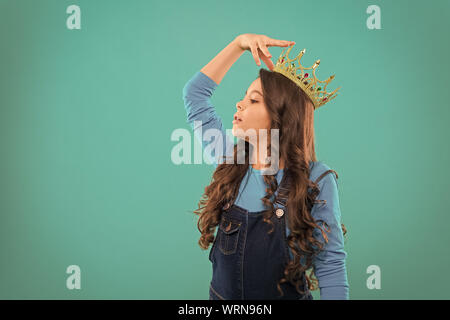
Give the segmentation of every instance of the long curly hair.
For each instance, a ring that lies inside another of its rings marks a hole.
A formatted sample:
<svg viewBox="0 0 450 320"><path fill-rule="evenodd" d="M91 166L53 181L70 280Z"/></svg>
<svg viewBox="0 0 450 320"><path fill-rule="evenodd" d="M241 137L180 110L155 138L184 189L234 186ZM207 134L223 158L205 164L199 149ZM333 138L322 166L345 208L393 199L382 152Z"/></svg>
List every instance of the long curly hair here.
<svg viewBox="0 0 450 320"><path fill-rule="evenodd" d="M271 129L279 129L279 157L284 160L284 166L289 169L291 185L287 202L287 213L288 226L291 232L287 238L288 245L293 253L293 260L289 261L284 270L284 275L277 284L278 291L284 296L280 284L287 282L292 283L300 294L305 292L299 289L303 281L303 275L306 275L307 285L310 290L317 290L318 281L314 274L313 258L323 249L324 244L313 236L314 231L319 229L327 243L329 228L325 222L315 220L311 215L312 206L319 192L318 184L310 180L310 161L317 161L315 152L314 139L314 110L311 100L296 84L282 74L261 68L259 72L265 104L271 120ZM206 188L198 204L198 208L192 212L199 216L197 226L201 234L198 242L201 248L206 250L215 238L214 234L221 217L221 210L224 205L236 198L239 190L239 186L249 167L249 153L251 146L245 140L245 163L238 163L237 159L238 147L234 144L234 163L220 163L213 174L211 182ZM269 233L273 232L273 225L271 218L274 213L274 206L271 200L278 187L278 183L275 175L262 175L266 186L266 194L261 200L267 209L263 214L263 221L272 226ZM345 226L341 225L345 235L346 231ZM271 146L269 141L268 146L268 155ZM304 265L299 261L304 258ZM305 271L310 270L309 277Z"/></svg>

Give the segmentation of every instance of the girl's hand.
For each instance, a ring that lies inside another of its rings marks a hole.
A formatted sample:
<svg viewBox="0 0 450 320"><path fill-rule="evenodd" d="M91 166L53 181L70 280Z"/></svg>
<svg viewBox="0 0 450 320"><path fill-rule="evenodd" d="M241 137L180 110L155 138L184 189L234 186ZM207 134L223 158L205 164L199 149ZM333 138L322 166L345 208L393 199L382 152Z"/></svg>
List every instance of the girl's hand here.
<svg viewBox="0 0 450 320"><path fill-rule="evenodd" d="M274 65L271 59L272 56L267 48L267 47L274 46L286 47L295 44L295 41L290 41L273 39L267 36L263 35L253 34L248 33L237 36L235 40L238 46L243 50L250 50L256 63L259 67L261 64L260 59L262 59L269 69L273 71Z"/></svg>

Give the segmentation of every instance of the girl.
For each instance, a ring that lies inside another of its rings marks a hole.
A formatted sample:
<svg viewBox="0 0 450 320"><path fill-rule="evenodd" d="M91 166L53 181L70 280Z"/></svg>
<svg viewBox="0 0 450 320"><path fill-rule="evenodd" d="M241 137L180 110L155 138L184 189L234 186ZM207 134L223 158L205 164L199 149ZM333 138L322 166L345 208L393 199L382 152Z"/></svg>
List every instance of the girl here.
<svg viewBox="0 0 450 320"><path fill-rule="evenodd" d="M213 161L215 168L211 184L205 188L205 192L195 213L199 216L198 228L201 233L199 244L205 250L213 242L209 255L213 268L213 275L209 290L210 299L313 299L310 290L315 290L318 281L321 299L348 299L348 285L345 261L344 241L345 227L341 224L336 172L316 159L314 143L313 104L305 92L291 80L280 73L273 71L274 67L268 47L273 46L286 47L296 44L292 41L276 40L264 35L243 34L238 36L187 82L183 89L183 96L188 121L195 131L215 129L222 133L222 140L214 140L213 145L222 144L224 152L233 158L234 162L220 162L217 155ZM233 135L245 142L245 163L237 161L238 148L226 135L220 118L216 113L210 99L214 91L232 65L246 50L250 51L259 67L262 60L270 70L260 69L258 78L250 84L242 100L237 101L233 124ZM279 129L279 165L275 174L264 174L266 163L258 151L259 143L265 139L270 149L270 134L263 137L258 129ZM238 133L253 128L257 134L251 139ZM207 145L200 135L203 148ZM218 225L218 233L213 236ZM308 277L306 270L311 270Z"/></svg>

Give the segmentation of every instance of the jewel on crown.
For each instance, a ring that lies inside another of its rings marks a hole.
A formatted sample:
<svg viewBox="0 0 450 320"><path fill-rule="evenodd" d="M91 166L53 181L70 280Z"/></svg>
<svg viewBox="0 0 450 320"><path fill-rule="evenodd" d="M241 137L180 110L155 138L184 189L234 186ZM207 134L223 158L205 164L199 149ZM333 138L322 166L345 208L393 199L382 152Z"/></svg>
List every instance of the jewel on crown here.
<svg viewBox="0 0 450 320"><path fill-rule="evenodd" d="M296 83L309 97L313 103L315 110L336 97L338 93L338 91L341 87L336 88L333 92L329 93L326 90L329 83L334 79L335 75L330 76L327 80L323 81L319 80L315 75L316 69L320 63L320 59L316 60L313 66L308 68L301 65L300 61L306 50L306 49L301 50L298 56L293 59L289 59L289 54L293 47L293 45L283 50L278 59L273 71L281 73ZM298 65L296 68L294 62L298 60ZM312 70L309 72L305 72L305 70ZM297 70L300 70L300 74L298 74Z"/></svg>

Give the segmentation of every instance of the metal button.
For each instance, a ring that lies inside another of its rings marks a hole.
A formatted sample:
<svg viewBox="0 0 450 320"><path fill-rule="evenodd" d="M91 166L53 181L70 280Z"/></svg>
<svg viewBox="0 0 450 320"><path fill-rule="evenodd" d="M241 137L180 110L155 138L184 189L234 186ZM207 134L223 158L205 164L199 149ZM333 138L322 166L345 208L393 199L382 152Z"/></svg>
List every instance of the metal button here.
<svg viewBox="0 0 450 320"><path fill-rule="evenodd" d="M276 211L276 214L278 218L282 217L284 213L284 210L282 208L278 208Z"/></svg>
<svg viewBox="0 0 450 320"><path fill-rule="evenodd" d="M225 211L226 210L230 207L230 203L227 203L224 207Z"/></svg>

